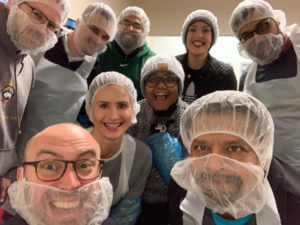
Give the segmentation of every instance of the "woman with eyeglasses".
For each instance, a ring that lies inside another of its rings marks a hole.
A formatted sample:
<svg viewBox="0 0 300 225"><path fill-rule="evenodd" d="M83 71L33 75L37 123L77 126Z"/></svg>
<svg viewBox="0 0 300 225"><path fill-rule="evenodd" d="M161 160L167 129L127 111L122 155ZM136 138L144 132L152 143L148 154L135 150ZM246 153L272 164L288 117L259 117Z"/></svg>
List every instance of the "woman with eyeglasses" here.
<svg viewBox="0 0 300 225"><path fill-rule="evenodd" d="M183 100L190 103L204 95L219 90L237 90L237 81L232 67L216 59L209 54L210 49L215 43L219 33L219 30L216 17L209 11L200 9L190 13L184 21L182 32L182 41L186 48L187 52L184 54L176 56L181 63L184 69L185 75L183 93Z"/></svg>
<svg viewBox="0 0 300 225"><path fill-rule="evenodd" d="M130 126L136 122L136 116L140 109L137 99L137 93L132 81L125 76L117 72L104 72L95 77L90 86L86 98L86 110L87 114L94 125L90 130L91 134L99 143L101 150L101 158L104 162L102 175L110 178L113 188L113 200L111 209L109 219L113 224L134 225L140 212L141 195L144 190L147 178L151 168L152 162L151 152L145 144L129 135L125 133Z"/></svg>
<svg viewBox="0 0 300 225"><path fill-rule="evenodd" d="M145 225L149 224L162 225L167 225L169 220L168 217L168 195L167 191L170 180L170 172L172 167L178 160L182 159L182 155L186 155L186 151L182 147L179 135L179 120L181 115L187 106L180 98L183 86L184 72L180 63L172 56L161 56L157 55L148 59L142 69L141 76L141 91L145 99L139 101L141 106L141 110L137 117L138 122L129 129L129 133L135 137L145 142L151 148L153 160L153 165L147 181L145 190L142 197L142 212L137 224Z"/></svg>

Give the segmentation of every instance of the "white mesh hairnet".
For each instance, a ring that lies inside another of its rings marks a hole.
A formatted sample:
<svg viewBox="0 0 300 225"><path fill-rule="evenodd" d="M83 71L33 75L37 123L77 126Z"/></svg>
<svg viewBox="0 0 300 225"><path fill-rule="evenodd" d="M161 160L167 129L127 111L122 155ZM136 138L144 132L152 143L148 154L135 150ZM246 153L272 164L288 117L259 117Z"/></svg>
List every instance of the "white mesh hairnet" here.
<svg viewBox="0 0 300 225"><path fill-rule="evenodd" d="M60 25L64 25L65 24L67 20L70 7L70 3L69 0L8 0L8 3L6 3L10 6L17 4L19 4L26 1L27 2L34 2L46 4L55 9L60 15L61 16L60 21Z"/></svg>
<svg viewBox="0 0 300 225"><path fill-rule="evenodd" d="M202 135L212 133L226 133L234 135L242 139L254 150L260 161L261 167L268 171L273 151L273 144L274 126L272 118L265 106L258 100L251 96L245 93L236 91L216 91L216 92L203 96L195 101L186 109L181 118L180 125L180 133L184 144L189 153L191 145L194 139Z"/></svg>
<svg viewBox="0 0 300 225"><path fill-rule="evenodd" d="M66 224L81 225L95 225L99 224L107 218L110 208L112 202L113 192L109 179L105 177L101 179L82 186L75 190L67 191L50 186L27 181L25 179L15 182L9 187L8 192L10 199L11 206L25 219L28 224L33 225L47 225L51 224L62 225Z"/></svg>
<svg viewBox="0 0 300 225"><path fill-rule="evenodd" d="M145 81L148 77L150 75L156 72L165 72L163 71L169 72L174 75L178 77L179 81L178 88L179 92L179 96L182 92L184 79L185 74L181 64L174 56L168 56L157 55L150 57L145 63L141 72L141 77L140 86L142 94L145 98L145 90L144 92L145 86Z"/></svg>
<svg viewBox="0 0 300 225"><path fill-rule="evenodd" d="M140 106L137 102L137 92L131 79L120 73L112 71L108 72L105 72L101 73L95 77L89 87L89 89L85 99L86 106L86 110L90 120L93 122L92 117L92 107L95 96L98 92L101 89L109 85L115 84L120 86L124 88L129 94L130 96L131 104L133 111L133 116L131 120L132 124L137 122L136 116L139 112L140 110Z"/></svg>
<svg viewBox="0 0 300 225"><path fill-rule="evenodd" d="M279 26L282 30L286 25L287 21L286 20L286 14L281 10L275 10L273 11L275 19L279 24Z"/></svg>
<svg viewBox="0 0 300 225"><path fill-rule="evenodd" d="M121 13L118 19L118 23L123 20L126 16L133 15L137 17L141 20L143 27L145 36L148 35L148 34L150 30L150 23L149 19L147 15L143 9L135 6L132 6L125 8Z"/></svg>
<svg viewBox="0 0 300 225"><path fill-rule="evenodd" d="M183 44L186 45L186 40L187 32L190 26L196 22L201 21L206 23L207 24L211 27L212 35L212 41L211 46L215 43L217 38L219 34L219 30L218 26L217 19L211 11L199 9L190 13L185 20L183 26L181 34L182 38Z"/></svg>
<svg viewBox="0 0 300 225"><path fill-rule="evenodd" d="M82 14L79 20L81 24L82 20L85 24L91 24L101 28L106 31L109 36L109 40L112 41L115 35L117 27L116 20L116 16L114 12L111 8L111 7L106 4L98 2L93 3L89 4Z"/></svg>
<svg viewBox="0 0 300 225"><path fill-rule="evenodd" d="M236 7L232 14L229 22L232 30L235 36L238 36L239 30L243 25L252 21L253 21L265 18L270 17L274 18L274 12L272 6L267 2L263 0L244 0Z"/></svg>

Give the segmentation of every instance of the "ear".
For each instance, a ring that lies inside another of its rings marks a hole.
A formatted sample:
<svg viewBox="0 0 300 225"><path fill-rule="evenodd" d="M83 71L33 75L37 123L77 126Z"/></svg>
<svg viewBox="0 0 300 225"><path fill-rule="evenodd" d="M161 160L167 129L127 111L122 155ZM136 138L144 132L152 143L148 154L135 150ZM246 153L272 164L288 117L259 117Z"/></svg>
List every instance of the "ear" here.
<svg viewBox="0 0 300 225"><path fill-rule="evenodd" d="M17 180L20 181L23 179L24 175L24 167L18 167L17 172Z"/></svg>
<svg viewBox="0 0 300 225"><path fill-rule="evenodd" d="M88 116L90 121L93 122L92 119L92 111L91 107L86 104L85 105L86 112Z"/></svg>

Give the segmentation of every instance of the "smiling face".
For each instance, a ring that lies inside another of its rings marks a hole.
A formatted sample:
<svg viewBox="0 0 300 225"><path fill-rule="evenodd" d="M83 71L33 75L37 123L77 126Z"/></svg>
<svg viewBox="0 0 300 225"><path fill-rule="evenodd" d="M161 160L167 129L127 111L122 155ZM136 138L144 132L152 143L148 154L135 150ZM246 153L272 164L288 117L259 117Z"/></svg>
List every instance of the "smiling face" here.
<svg viewBox="0 0 300 225"><path fill-rule="evenodd" d="M102 88L96 94L94 100L92 104L92 114L93 122L95 127L93 131L97 137L101 137L107 139L118 139L122 138L124 134L131 124L131 120L133 115L133 110L131 104L130 96L128 92L122 87L118 85L113 84Z"/></svg>
<svg viewBox="0 0 300 225"><path fill-rule="evenodd" d="M202 56L203 55L207 55L212 43L212 34L211 27L207 24L205 22L200 21L193 23L188 29L186 39L186 47L188 51L189 54Z"/></svg>
<svg viewBox="0 0 300 225"><path fill-rule="evenodd" d="M18 180L22 180L24 176L26 180L34 183L46 185L45 187L38 187L34 196L34 201L36 202L35 215L47 224L78 224L79 221L84 221L88 220L93 212L86 209L84 205L92 201L93 196L90 195L90 192L76 192L79 188L94 181L99 180L99 176L92 180L82 180L78 178L71 163L69 163L63 176L59 179L55 181L41 181L37 176L34 165L26 165L22 168L18 168ZM31 162L43 160L63 160L74 161L84 159L100 159L100 149L98 144L88 132L78 126L71 124L60 124L49 127L33 138L27 145L24 162ZM62 191L52 190L49 186L60 189ZM30 194L25 195L30 197Z"/></svg>
<svg viewBox="0 0 300 225"><path fill-rule="evenodd" d="M155 87L150 87L147 85L147 81L152 77L168 77L175 76L167 72L156 72L148 77L148 78L149 79L145 80L145 93L147 101L154 111L164 111L166 110L173 104L178 100L178 82L172 86L171 87L166 86L163 82L159 82Z"/></svg>

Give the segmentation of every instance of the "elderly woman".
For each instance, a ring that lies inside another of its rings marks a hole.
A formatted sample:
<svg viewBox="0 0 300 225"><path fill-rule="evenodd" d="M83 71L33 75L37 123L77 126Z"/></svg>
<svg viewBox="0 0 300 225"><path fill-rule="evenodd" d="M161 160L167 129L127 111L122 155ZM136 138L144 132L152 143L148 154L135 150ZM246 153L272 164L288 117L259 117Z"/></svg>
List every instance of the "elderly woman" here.
<svg viewBox="0 0 300 225"><path fill-rule="evenodd" d="M138 122L128 130L130 133L137 138L147 143L151 150L153 155L153 165L147 181L146 187L142 197L142 212L138 224L146 225L149 224L153 225L168 224L168 207L167 186L170 180L170 171L175 162L181 159L182 155L186 155L185 150L182 150L179 133L179 121L180 117L187 105L179 97L182 93L184 74L181 64L177 61L175 57L170 56L166 57L157 55L152 57L147 60L142 70L141 77L141 92L146 99L140 100L141 110L137 117Z"/></svg>
<svg viewBox="0 0 300 225"><path fill-rule="evenodd" d="M136 116L140 108L137 102L137 93L131 80L125 76L117 72L106 72L98 75L91 84L86 99L86 110L90 120L95 124L91 129L91 133L98 142L101 149L101 157L104 161L103 176L109 177L113 187L113 200L112 207L109 218L114 224L127 225L134 225L140 212L141 195L144 190L147 177L151 168L152 162L151 152L145 144L125 133L131 124L136 123Z"/></svg>
<svg viewBox="0 0 300 225"><path fill-rule="evenodd" d="M211 48L215 43L219 33L219 27L218 29L217 19L214 14L207 10L196 10L189 14L184 22L182 32L181 34L183 43L186 47L187 53L177 56L177 58L181 63L185 72L185 76L183 92L183 100L190 103L204 95L219 90L237 90L237 83L235 75L231 66L219 61L210 55L209 52Z"/></svg>

